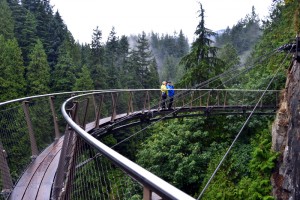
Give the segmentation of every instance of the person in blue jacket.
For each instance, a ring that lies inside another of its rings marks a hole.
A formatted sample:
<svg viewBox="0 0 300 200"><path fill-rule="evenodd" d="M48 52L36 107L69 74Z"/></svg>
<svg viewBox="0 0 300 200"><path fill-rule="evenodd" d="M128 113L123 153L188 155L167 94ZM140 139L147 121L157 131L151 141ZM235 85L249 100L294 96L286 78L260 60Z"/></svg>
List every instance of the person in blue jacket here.
<svg viewBox="0 0 300 200"><path fill-rule="evenodd" d="M167 87L169 100L168 109L172 109L172 106L174 98L175 93L174 88L174 87L171 82L172 81L168 81L167 84L166 89Z"/></svg>

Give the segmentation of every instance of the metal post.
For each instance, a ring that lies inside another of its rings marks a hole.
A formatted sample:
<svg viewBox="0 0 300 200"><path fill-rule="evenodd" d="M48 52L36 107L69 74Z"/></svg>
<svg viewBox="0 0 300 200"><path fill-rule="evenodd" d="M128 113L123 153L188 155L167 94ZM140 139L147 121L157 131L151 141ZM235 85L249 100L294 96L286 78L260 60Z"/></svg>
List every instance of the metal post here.
<svg viewBox="0 0 300 200"><path fill-rule="evenodd" d="M83 129L85 130L86 122L87 112L89 104L89 98L87 98L86 101L86 105L84 113L84 116L82 124Z"/></svg>
<svg viewBox="0 0 300 200"><path fill-rule="evenodd" d="M72 143L73 132L74 132L69 125L67 125L64 137L64 139L59 160L56 177L55 176L54 186L52 194L53 199L59 199L59 195L60 197L64 192L63 190L64 186L64 182L66 178L65 167L68 166L68 162L69 160L68 156L69 152L68 152L71 147ZM73 107L69 110L69 114L74 121L76 118L78 107L78 102L73 102Z"/></svg>
<svg viewBox="0 0 300 200"><path fill-rule="evenodd" d="M100 120L101 111L103 102L103 95L100 95L100 102L97 113L96 118L95 128L97 128L99 126Z"/></svg>
<svg viewBox="0 0 300 200"><path fill-rule="evenodd" d="M226 101L227 95L227 91L225 92L224 103L224 109L226 106Z"/></svg>
<svg viewBox="0 0 300 200"><path fill-rule="evenodd" d="M116 116L116 112L117 98L118 94L117 93L115 94L116 93L111 93L112 99L112 107L111 122L113 122L115 120Z"/></svg>
<svg viewBox="0 0 300 200"><path fill-rule="evenodd" d="M202 107L202 98L201 91L199 91L200 99L200 107Z"/></svg>
<svg viewBox="0 0 300 200"><path fill-rule="evenodd" d="M162 100L162 94L160 92L160 97L158 105L159 105L158 108L158 112L161 108Z"/></svg>
<svg viewBox="0 0 300 200"><path fill-rule="evenodd" d="M208 92L207 103L207 108L209 105L209 103L211 91Z"/></svg>
<svg viewBox="0 0 300 200"><path fill-rule="evenodd" d="M191 96L190 110L193 106L194 96L194 91L192 91Z"/></svg>
<svg viewBox="0 0 300 200"><path fill-rule="evenodd" d="M31 144L32 158L36 158L38 154L38 150L35 138L32 124L29 113L29 108L28 103L30 102L26 101L23 101L22 104L26 120L27 126L28 126L30 141Z"/></svg>
<svg viewBox="0 0 300 200"><path fill-rule="evenodd" d="M133 101L132 103L133 95L133 94L130 90L129 94L128 107L127 115L129 115L132 111L133 113Z"/></svg>
<svg viewBox="0 0 300 200"><path fill-rule="evenodd" d="M151 200L151 193L152 193L150 189L144 186L143 189L143 200Z"/></svg>
<svg viewBox="0 0 300 200"><path fill-rule="evenodd" d="M2 188L1 193L4 197L6 200L6 196L12 191L13 185L12 179L11 177L9 168L6 157L7 157L6 151L5 151L1 142L0 143L0 167L2 183Z"/></svg>
<svg viewBox="0 0 300 200"><path fill-rule="evenodd" d="M55 140L59 139L61 135L60 134L60 133L57 121L58 121L57 116L55 111L54 102L54 98L55 98L54 96L50 96L49 99L51 109L52 113L54 126L55 134Z"/></svg>
<svg viewBox="0 0 300 200"><path fill-rule="evenodd" d="M64 172L64 167L66 163L66 151L67 153L69 138L71 130L72 131L70 127L68 125L67 127L64 135L64 139L62 147L58 165L55 178L53 190L52 194L53 198L54 199L58 199L59 196L62 191L64 181L65 177Z"/></svg>
<svg viewBox="0 0 300 200"><path fill-rule="evenodd" d="M94 111L96 117L97 114L97 109L96 105L95 94L93 94L92 97L93 104L94 106Z"/></svg>
<svg viewBox="0 0 300 200"><path fill-rule="evenodd" d="M146 95L144 101L144 106L142 112L143 114L144 112L144 111L146 108L146 103L148 107L148 110L150 110L150 102L149 93L150 92L146 91Z"/></svg>
<svg viewBox="0 0 300 200"><path fill-rule="evenodd" d="M219 95L219 91L217 91L217 99L218 107L220 104Z"/></svg>

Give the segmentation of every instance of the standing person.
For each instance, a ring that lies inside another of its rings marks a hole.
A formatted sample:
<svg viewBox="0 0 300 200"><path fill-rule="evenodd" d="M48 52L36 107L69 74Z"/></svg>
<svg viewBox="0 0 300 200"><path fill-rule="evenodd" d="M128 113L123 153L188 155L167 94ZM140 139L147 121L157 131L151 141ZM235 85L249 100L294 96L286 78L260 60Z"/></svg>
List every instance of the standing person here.
<svg viewBox="0 0 300 200"><path fill-rule="evenodd" d="M165 109L166 107L167 91L168 92L166 85L166 81L163 81L161 87L161 94L162 100L161 105L162 109Z"/></svg>
<svg viewBox="0 0 300 200"><path fill-rule="evenodd" d="M168 107L169 111L172 107L174 96L175 94L174 87L171 82L172 81L168 81L167 84L167 86L166 86L168 90L169 102Z"/></svg>

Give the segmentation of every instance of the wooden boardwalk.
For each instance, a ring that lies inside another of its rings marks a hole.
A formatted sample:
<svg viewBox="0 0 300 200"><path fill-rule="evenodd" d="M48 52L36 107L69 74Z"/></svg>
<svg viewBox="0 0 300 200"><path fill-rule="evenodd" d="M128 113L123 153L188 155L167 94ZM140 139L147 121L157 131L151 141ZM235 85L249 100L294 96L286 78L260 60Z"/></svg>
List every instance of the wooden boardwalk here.
<svg viewBox="0 0 300 200"><path fill-rule="evenodd" d="M60 154L63 142L63 137L53 143L44 150L29 166L25 172L20 179L10 195L9 199L14 200L21 200L19 199L27 200L31 200L35 199L39 200L46 199L50 199L52 186L53 184L55 175L59 161Z"/></svg>

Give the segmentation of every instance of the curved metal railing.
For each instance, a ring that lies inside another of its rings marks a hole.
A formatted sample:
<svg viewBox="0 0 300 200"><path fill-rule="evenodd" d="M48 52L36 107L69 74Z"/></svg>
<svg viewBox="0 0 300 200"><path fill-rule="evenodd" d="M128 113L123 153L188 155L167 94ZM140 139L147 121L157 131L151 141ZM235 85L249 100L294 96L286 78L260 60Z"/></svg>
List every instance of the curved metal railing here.
<svg viewBox="0 0 300 200"><path fill-rule="evenodd" d="M91 124L92 128L87 128L85 123L81 123L87 119L79 120L77 114L80 107L80 102L85 102L81 99L88 96L103 95L107 92L84 94L70 98L62 105L62 112L67 122L79 137L74 139L73 145L79 145L76 147L72 146L78 153L72 163L67 164L75 166L67 179L77 182L83 178L76 175L80 173L79 169L92 160L100 157L104 157L113 164L106 168L112 169L116 167L125 173L125 176L131 177L131 180L138 183L142 187L139 192L143 191L144 199L151 199L151 193L153 192L161 197L165 199L195 199L188 195L151 173L114 150L93 136L93 130L89 133L84 129L94 130L102 126L107 122L121 121L127 118L131 115L135 115L139 112L152 112L160 109L160 105L159 90L153 89L148 90L114 90L113 93L118 94L125 92L129 94L134 92L141 93L143 98L138 98L140 104L145 104L136 111L132 110L127 112L125 110L117 112L116 107L112 109L111 114L107 116L108 120L97 123L97 119L102 121L96 117L96 121ZM179 89L177 93L180 91L189 92L177 96L176 105L181 104L175 109L180 109L184 107L191 107L196 105L212 106L221 105L225 108L226 104L235 102L241 105L248 105L256 101L254 93L258 94L262 91L256 90L250 90L246 92L253 94L248 96L247 93L241 90L230 90L195 89L191 90ZM66 198L74 198L74 195L80 193L85 198L91 198L88 194L84 194L84 191L76 192L80 186L72 188L64 188L65 193L60 193ZM149 91L155 92L156 99L152 102L155 106L146 105ZM109 198L114 188L107 178L104 184L111 185L106 190L107 194L103 196L104 199ZM276 93L275 101L278 101L278 91L269 91L273 98L267 95L265 103L270 104L270 100L274 101L274 93ZM84 154L92 149L96 152L85 160L81 159L79 154ZM67 112L67 104L75 101L77 100L73 109L73 114ZM128 94L126 102L129 111L132 106L132 97ZM125 192L116 199L123 199L132 198L132 196L125 198ZM81 113L86 117L86 111L90 109L84 103L85 111ZM112 104L115 104L116 99L112 98ZM102 176L106 177L107 172L103 172ZM69 187L69 183L60 184ZM124 185L119 185L119 187L127 187ZM101 101L99 101L99 107L101 107ZM198 96L196 96L195 92L198 92ZM88 176L92 174L84 174ZM78 148L80 146L85 148ZM277 104L275 102L273 106ZM234 100L236 98L239 100Z"/></svg>
<svg viewBox="0 0 300 200"><path fill-rule="evenodd" d="M167 199L194 199L186 194L144 169L109 147L113 146L108 142L89 133L100 132L111 127L113 123L120 123L137 114L160 112L160 89L151 89L99 90L66 92L32 96L21 98L0 103L0 121L1 125L0 134L0 162L1 179L0 184L4 197L8 196L29 164L51 143L64 135L66 143L71 145L64 151L62 150L61 162L58 170L52 193L56 197L63 197L75 199L83 193L83 198L114 199L125 199L133 198L135 194L142 195L144 189L144 199L150 198L150 190ZM183 108L204 112L197 108L207 107L213 107L225 110L233 105L241 107L252 105L261 91L257 90L213 89L176 89L176 94L173 106L177 108L173 112ZM271 90L260 105L270 105L275 108L279 101L279 91ZM94 190L101 191L101 194L95 193L90 196L86 192L89 185L97 181L105 186L98 185ZM93 180L92 175L99 170L98 179ZM129 188L122 191L118 191L121 186ZM59 111L63 103L62 116ZM87 180L85 175L91 175ZM114 174L109 173L114 170Z"/></svg>

